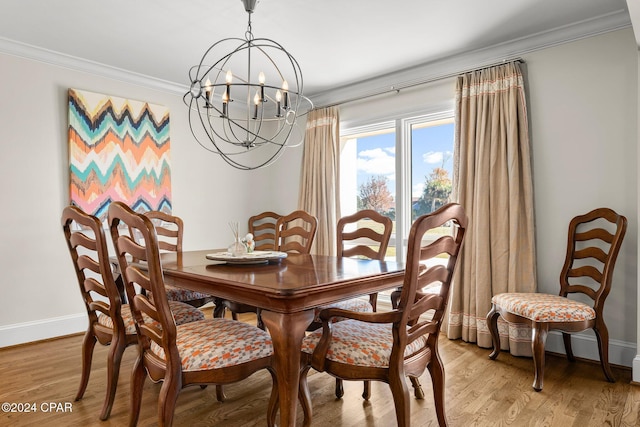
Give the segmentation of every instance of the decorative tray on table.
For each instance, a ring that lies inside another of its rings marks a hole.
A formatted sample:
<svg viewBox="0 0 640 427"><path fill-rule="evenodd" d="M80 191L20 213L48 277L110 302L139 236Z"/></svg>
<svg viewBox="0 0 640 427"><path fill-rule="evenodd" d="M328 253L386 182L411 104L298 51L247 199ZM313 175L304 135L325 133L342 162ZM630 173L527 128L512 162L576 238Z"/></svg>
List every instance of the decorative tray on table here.
<svg viewBox="0 0 640 427"><path fill-rule="evenodd" d="M241 265L246 264L262 264L270 262L279 261L287 257L287 253L276 251L257 251L236 255L226 251L224 252L219 252L207 254L206 259L225 262L229 264L237 264Z"/></svg>

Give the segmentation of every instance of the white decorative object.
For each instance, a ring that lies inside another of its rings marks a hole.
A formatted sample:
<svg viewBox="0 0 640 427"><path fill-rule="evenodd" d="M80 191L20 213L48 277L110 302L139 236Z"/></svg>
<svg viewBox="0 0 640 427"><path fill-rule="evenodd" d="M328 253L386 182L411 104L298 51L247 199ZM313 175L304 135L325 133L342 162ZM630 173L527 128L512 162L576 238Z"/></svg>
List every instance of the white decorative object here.
<svg viewBox="0 0 640 427"><path fill-rule="evenodd" d="M242 243L244 243L246 247L247 253L251 253L253 252L255 248L255 244L254 237L252 233L248 233L242 240Z"/></svg>

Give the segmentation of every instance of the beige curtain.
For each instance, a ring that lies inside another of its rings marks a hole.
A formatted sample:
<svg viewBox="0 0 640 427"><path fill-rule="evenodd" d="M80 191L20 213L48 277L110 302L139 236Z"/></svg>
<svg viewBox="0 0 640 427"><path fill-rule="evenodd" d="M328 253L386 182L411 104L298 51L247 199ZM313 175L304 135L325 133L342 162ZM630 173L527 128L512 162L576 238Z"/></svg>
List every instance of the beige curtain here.
<svg viewBox="0 0 640 427"><path fill-rule="evenodd" d="M315 216L319 220L312 253L326 255L336 255L336 225L339 212L339 193L338 184L340 143L339 138L339 112L337 107L329 107L310 111L307 120L304 147L298 208Z"/></svg>
<svg viewBox="0 0 640 427"><path fill-rule="evenodd" d="M485 319L491 305L491 296L503 292L536 292L536 269L531 160L524 81L519 62L513 62L464 74L458 77L456 91L454 166L454 198L464 207L470 220L463 249L454 279L448 315L447 336L452 339L460 338L486 348L492 347ZM531 355L530 332L526 329L511 327L500 321L501 347L519 355Z"/></svg>

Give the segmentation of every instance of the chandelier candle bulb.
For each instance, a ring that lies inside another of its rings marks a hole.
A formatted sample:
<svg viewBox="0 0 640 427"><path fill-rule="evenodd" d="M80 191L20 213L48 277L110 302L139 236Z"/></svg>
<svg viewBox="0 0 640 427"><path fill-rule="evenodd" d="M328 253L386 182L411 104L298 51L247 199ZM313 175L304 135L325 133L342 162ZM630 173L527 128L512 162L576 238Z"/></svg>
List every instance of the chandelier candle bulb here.
<svg viewBox="0 0 640 427"><path fill-rule="evenodd" d="M228 70L226 74L226 86L227 102L230 101L230 87L233 80L233 75L231 71L232 70Z"/></svg>
<svg viewBox="0 0 640 427"><path fill-rule="evenodd" d="M259 94L256 90L256 93L254 97L254 102L255 106L254 110L254 114L253 118L256 119L257 119L258 115L258 108L261 101L261 99Z"/></svg>
<svg viewBox="0 0 640 427"><path fill-rule="evenodd" d="M266 102L264 88L265 80L265 76L263 72L260 72L258 78L260 86L260 98L262 102Z"/></svg>
<svg viewBox="0 0 640 427"><path fill-rule="evenodd" d="M213 91L211 82L209 78L207 78L204 89L205 89L206 106L209 107L211 106L212 97L212 93Z"/></svg>
<svg viewBox="0 0 640 427"><path fill-rule="evenodd" d="M222 116L220 117L227 117L228 113L228 102L229 100L228 89L226 90L222 98L223 103L222 106Z"/></svg>
<svg viewBox="0 0 640 427"><path fill-rule="evenodd" d="M284 93L284 107L282 107L286 110L288 109L289 99L288 91L289 89L287 81L285 80L282 85L282 89Z"/></svg>
<svg viewBox="0 0 640 427"><path fill-rule="evenodd" d="M282 116L281 111L281 105L282 95L280 90L277 90L276 95L277 106L276 109L276 117L280 117Z"/></svg>

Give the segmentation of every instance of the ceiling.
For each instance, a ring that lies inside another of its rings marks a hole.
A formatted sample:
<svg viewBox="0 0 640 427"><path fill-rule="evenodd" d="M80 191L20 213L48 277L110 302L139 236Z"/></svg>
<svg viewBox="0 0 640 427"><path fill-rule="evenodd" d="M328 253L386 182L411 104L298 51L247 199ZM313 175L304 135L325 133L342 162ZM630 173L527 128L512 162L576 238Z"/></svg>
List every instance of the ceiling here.
<svg viewBox="0 0 640 427"><path fill-rule="evenodd" d="M591 33L599 31L598 22L615 22L614 28L631 25L627 3L638 0L413 0L326 0L308 1L261 0L251 18L254 37L270 38L280 43L297 59L304 75L305 93L311 96L380 76L464 55L476 51L536 37L548 45L569 31L574 39L581 36L572 28L585 27ZM198 62L207 48L216 41L229 37L243 37L247 26L247 15L240 0L115 0L103 1L71 0L3 0L0 12L0 48L18 42L81 59L188 87L188 69Z"/></svg>

